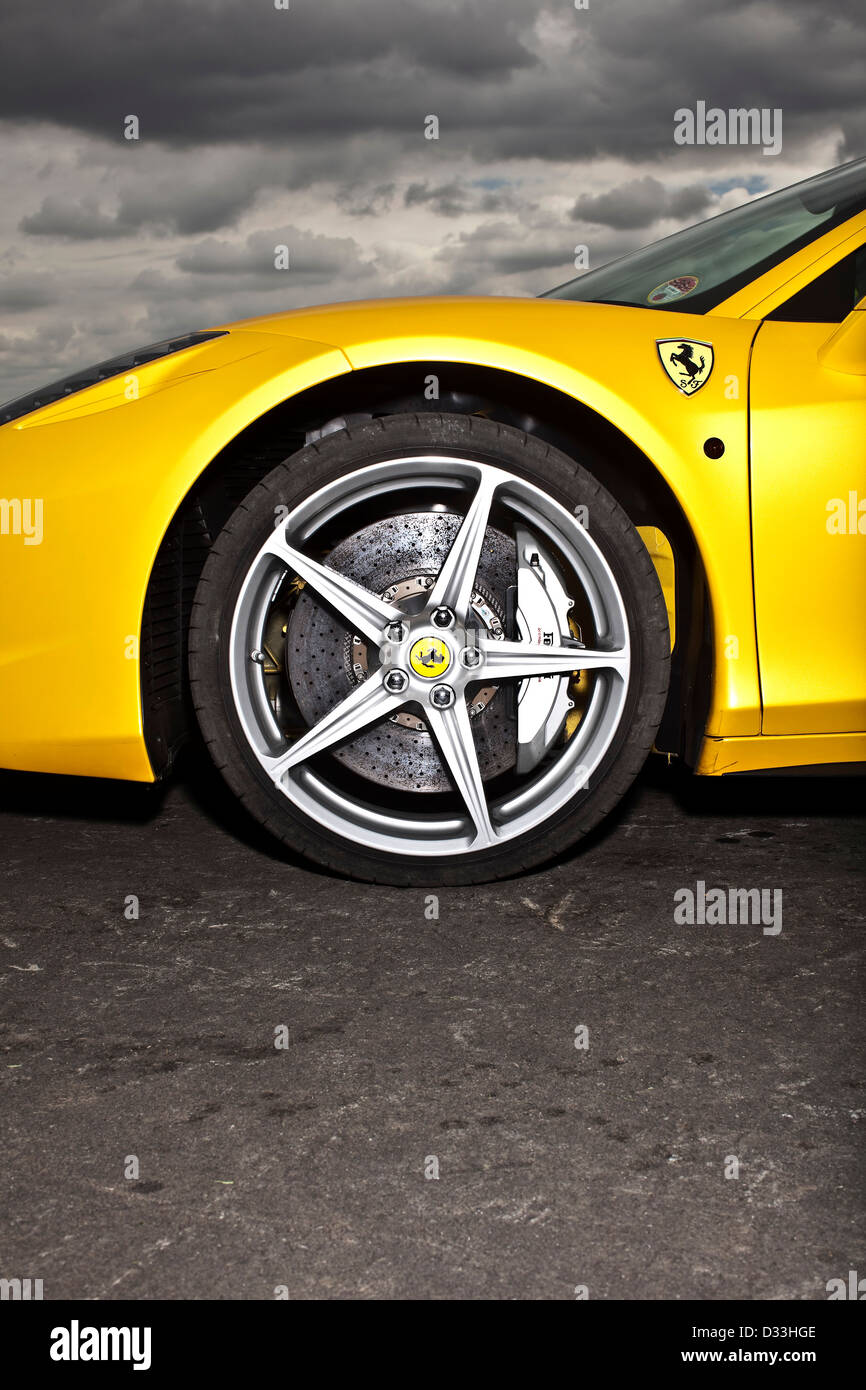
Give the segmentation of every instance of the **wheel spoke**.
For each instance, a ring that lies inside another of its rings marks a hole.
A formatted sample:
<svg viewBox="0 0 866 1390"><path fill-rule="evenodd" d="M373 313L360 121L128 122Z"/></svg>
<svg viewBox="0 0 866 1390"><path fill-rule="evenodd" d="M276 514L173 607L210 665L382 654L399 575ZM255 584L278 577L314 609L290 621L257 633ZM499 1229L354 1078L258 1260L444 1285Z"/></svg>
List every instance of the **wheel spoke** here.
<svg viewBox="0 0 866 1390"><path fill-rule="evenodd" d="M484 470L481 475L475 495L429 595L428 606L431 610L439 607L451 609L459 622L464 622L468 616L469 606L487 527L492 500L498 484L494 475Z"/></svg>
<svg viewBox="0 0 866 1390"><path fill-rule="evenodd" d="M400 611L337 570L321 564L289 544L276 531L265 552L275 555L297 574L326 602L340 615L352 632L362 634L378 645L384 640L384 631L389 623L400 621L403 616Z"/></svg>
<svg viewBox="0 0 866 1390"><path fill-rule="evenodd" d="M486 848L497 841L497 836L491 821L465 700L459 698L450 709L439 710L431 706L425 713L449 774L466 806L474 827L473 849Z"/></svg>
<svg viewBox="0 0 866 1390"><path fill-rule="evenodd" d="M380 673L376 673L360 684L344 699L295 742L288 750L273 758L265 760L266 770L275 783L279 783L287 771L364 729L372 723L393 713L405 702L405 695L388 693L383 684Z"/></svg>
<svg viewBox="0 0 866 1390"><path fill-rule="evenodd" d="M627 649L622 648L609 652L562 645L543 646L522 642L481 638L478 643L483 658L478 670L493 681L514 678L525 679L535 677L566 674L571 672L610 669L625 679L628 673L629 655Z"/></svg>

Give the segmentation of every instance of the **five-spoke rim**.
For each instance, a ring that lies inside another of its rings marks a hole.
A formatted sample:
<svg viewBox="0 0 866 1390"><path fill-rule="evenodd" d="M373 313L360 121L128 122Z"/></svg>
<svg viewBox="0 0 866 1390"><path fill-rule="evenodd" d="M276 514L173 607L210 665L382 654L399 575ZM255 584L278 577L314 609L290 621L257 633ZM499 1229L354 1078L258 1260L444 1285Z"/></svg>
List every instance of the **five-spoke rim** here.
<svg viewBox="0 0 866 1390"><path fill-rule="evenodd" d="M579 787L589 786L620 725L631 673L628 621L622 596L607 561L585 527L544 491L518 475L470 458L424 454L370 464L319 490L278 523L249 566L235 605L229 648L229 673L235 710L246 740L266 776L296 807L338 835L374 849L407 855L450 856L489 850L539 826L567 804ZM386 498L389 506L428 486L451 491L462 521L420 612L408 614L314 557L317 533L359 504ZM255 660L273 599L288 573L296 576L378 655L367 676L311 728L289 743L277 723L264 686L261 664ZM585 597L597 640L588 648L565 639L544 647L479 633L471 623L471 597L493 505L563 556ZM497 800L490 799L479 769L465 690L480 680L497 684L572 674L579 670L595 675L588 703L574 735L528 777ZM347 790L314 760L409 705L421 709L462 809L446 813L428 811L421 796L417 813L398 808L387 788L371 788L369 797Z"/></svg>

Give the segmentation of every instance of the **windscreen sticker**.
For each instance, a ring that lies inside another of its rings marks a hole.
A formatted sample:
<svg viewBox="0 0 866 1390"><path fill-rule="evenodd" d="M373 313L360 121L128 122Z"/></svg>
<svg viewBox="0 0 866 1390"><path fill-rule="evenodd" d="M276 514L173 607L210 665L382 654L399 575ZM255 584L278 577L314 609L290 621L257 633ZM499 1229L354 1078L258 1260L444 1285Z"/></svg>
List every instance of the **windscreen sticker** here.
<svg viewBox="0 0 866 1390"><path fill-rule="evenodd" d="M699 277L692 275L682 275L666 281L654 288L647 297L647 302L654 305L667 303L685 296L693 292L699 284Z"/></svg>

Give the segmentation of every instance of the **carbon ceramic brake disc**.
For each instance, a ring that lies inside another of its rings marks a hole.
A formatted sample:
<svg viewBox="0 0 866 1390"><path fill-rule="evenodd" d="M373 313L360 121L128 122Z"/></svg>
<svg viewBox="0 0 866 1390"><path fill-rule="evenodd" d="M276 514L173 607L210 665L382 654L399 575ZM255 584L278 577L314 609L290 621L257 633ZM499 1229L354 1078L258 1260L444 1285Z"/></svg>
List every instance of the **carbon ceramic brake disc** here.
<svg viewBox="0 0 866 1390"><path fill-rule="evenodd" d="M362 528L333 548L325 563L409 612L414 598L430 589L457 533L460 518L443 510L393 516ZM286 667L294 696L303 717L312 727L368 675L368 654L365 642L349 631L305 588L296 604L287 630ZM340 762L365 778L400 791L439 792L451 790L436 747L419 712L409 709L360 734L333 754ZM495 637L504 635L506 594L518 576L515 543L493 527L488 527L471 604L479 629ZM508 715L504 694L490 684L473 689L468 702L474 739L483 779L488 780L515 766L517 753L515 721Z"/></svg>

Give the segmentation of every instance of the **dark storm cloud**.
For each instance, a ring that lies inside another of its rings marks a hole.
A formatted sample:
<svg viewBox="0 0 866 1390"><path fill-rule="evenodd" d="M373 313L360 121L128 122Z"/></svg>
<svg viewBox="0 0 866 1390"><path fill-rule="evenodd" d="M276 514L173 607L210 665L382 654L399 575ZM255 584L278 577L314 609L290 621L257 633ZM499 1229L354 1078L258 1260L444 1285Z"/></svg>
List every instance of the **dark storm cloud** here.
<svg viewBox="0 0 866 1390"><path fill-rule="evenodd" d="M702 186L695 185L675 190L668 190L664 184L654 177L648 175L628 182L599 195L585 194L578 198L571 215L574 220L621 229L645 228L659 219L671 217L678 219L696 218L707 209L711 201L709 192Z"/></svg>
<svg viewBox="0 0 866 1390"><path fill-rule="evenodd" d="M421 0L322 0L277 11L271 0L130 0L78 0L74 3L20 5L4 16L0 115L36 119L50 118L95 134L120 133L120 118L131 111L141 116L146 137L183 143L201 139L284 140L287 135L317 129L355 129L370 118L351 99L375 97L374 83L322 89L323 73L340 72L345 80L367 71L426 71L470 81L521 69L537 62L518 37L517 4L503 0L496 23L489 7L482 3L431 4ZM374 104L382 115L389 110L388 91L382 90Z"/></svg>
<svg viewBox="0 0 866 1390"><path fill-rule="evenodd" d="M866 5L840 0L828 9L809 0L732 0L724 6L696 6L692 0L610 0L577 12L563 0L468 0L434 4L424 0L294 0L289 11L275 11L271 0L83 0L73 4L44 2L11 8L4 17L0 116L49 120L120 141L123 115L139 115L143 139L181 146L197 142L241 141L288 146L325 134L342 138L381 131L401 141L416 140L425 114L438 114L443 140L458 142L479 157L583 158L611 154L637 159L670 152L674 109L703 97L712 105L782 107L788 140L805 138L817 119L840 124L846 154L858 152L864 140L863 69Z"/></svg>

